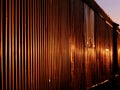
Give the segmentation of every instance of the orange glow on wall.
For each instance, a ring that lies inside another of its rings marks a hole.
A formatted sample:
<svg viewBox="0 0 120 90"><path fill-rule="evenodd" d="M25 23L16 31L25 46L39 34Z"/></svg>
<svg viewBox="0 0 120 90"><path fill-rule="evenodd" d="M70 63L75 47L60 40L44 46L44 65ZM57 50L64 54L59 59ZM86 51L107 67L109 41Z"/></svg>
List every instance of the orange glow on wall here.
<svg viewBox="0 0 120 90"><path fill-rule="evenodd" d="M99 15L86 4L81 0L0 0L0 61L1 79L0 81L2 89L0 87L0 90L9 90L7 89L14 90L86 90L93 85L104 80L109 78L110 76L112 57L112 28L107 24L105 22ZM106 47L110 49L106 50ZM107 54L106 51L110 51Z"/></svg>
<svg viewBox="0 0 120 90"><path fill-rule="evenodd" d="M106 52L110 51L108 50L110 49L106 48Z"/></svg>

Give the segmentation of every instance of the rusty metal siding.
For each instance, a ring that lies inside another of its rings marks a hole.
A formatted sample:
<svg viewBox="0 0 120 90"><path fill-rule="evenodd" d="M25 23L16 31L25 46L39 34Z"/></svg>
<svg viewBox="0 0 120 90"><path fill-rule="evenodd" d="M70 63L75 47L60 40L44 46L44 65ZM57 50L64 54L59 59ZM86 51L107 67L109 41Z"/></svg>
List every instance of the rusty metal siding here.
<svg viewBox="0 0 120 90"><path fill-rule="evenodd" d="M60 0L24 0L1 0L1 10L0 14L1 18L0 29L0 37L1 35L0 42L0 47L1 71L2 81L1 79L2 86L2 90L9 90L7 89L14 90L28 90L26 89L31 90L29 89L36 90L49 90L47 89L54 90L63 90L73 88L82 88L84 83L83 84L84 80L82 73L84 71L83 66L84 57L83 56L84 43L82 38L83 34L82 28L83 28L82 22L83 18L82 17L83 11L82 2L80 1L73 1L65 0L61 2ZM71 61L72 57L75 61L74 66L75 68L72 74L71 71ZM74 45L78 51L77 53L71 51L71 46ZM71 77L73 73L74 75L74 80L71 80ZM71 57L71 52L75 55ZM80 55L76 55L79 54L80 52ZM79 10L77 9L80 8Z"/></svg>
<svg viewBox="0 0 120 90"><path fill-rule="evenodd" d="M97 71L98 75L97 73L98 82L101 82L105 80L106 79L110 79L111 75L110 77L112 69L112 67L111 69L112 65L112 59L113 61L112 54L113 53L112 46L113 48L112 42L113 44L112 39L112 32L113 34L112 30L112 26L111 28L108 24L106 24L105 20L101 18L97 13L95 16L95 27L96 37L95 35L96 41L96 55L97 65L98 63L97 67Z"/></svg>
<svg viewBox="0 0 120 90"><path fill-rule="evenodd" d="M112 28L104 21L102 17L95 12L89 6L87 14L85 14L85 9L84 4L82 0L23 0L1 0L0 3L0 63L0 72L1 76L0 81L2 90L62 90L85 90L95 84L103 81L111 77L112 63L112 55L113 51L112 50L113 46L112 37ZM92 42L92 47L88 45L86 41L89 41L88 35L91 34ZM89 19L89 22L85 21L85 20ZM92 14L89 13L92 11Z"/></svg>

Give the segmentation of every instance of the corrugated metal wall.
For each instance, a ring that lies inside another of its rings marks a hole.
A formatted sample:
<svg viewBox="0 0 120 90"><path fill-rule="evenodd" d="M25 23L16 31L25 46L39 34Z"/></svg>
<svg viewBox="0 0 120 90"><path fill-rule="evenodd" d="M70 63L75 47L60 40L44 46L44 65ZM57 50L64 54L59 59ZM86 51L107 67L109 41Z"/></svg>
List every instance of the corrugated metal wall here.
<svg viewBox="0 0 120 90"><path fill-rule="evenodd" d="M83 56L84 43L82 34L83 30L82 18L83 16L83 10L81 1L66 0L60 1L62 0L1 0L1 28L0 30L1 40L0 44L1 48L1 63L2 85L2 90L31 90L58 90L67 90L73 88L79 89L84 87L84 77ZM71 61L73 63L71 66ZM77 53L74 52L77 50Z"/></svg>
<svg viewBox="0 0 120 90"><path fill-rule="evenodd" d="M92 78L92 74L96 74L92 72L94 72L94 68L95 68L93 64L96 63L95 60L95 54L96 56L95 49L95 32L94 28L95 30L94 22L95 24L94 16L95 18L94 14L95 14L93 10L86 4L84 4L84 36L85 42L84 40L85 44L85 53L84 51L85 55L85 75L86 81L85 79L87 88L92 86L93 84L94 86Z"/></svg>
<svg viewBox="0 0 120 90"><path fill-rule="evenodd" d="M113 52L113 46L112 42L113 43L112 39L113 33L112 27L108 25L104 19L100 18L100 16L96 14L95 15L95 23L96 29L95 27L96 33L96 37L95 35L96 39L96 59L97 63L96 61L97 64L98 82L101 82L105 80L106 79L110 79L111 76L109 76L113 74L111 74L112 72L112 64L113 60L112 62L113 58L112 56Z"/></svg>
<svg viewBox="0 0 120 90"><path fill-rule="evenodd" d="M1 76L0 80L1 90L84 90L90 87L95 84L103 81L110 78L112 66L112 52L113 54L112 47L112 28L97 14L93 10L87 6L85 6L81 0L22 0L1 0L0 3L0 62L0 66ZM87 45L87 41L89 41L89 45ZM91 40L89 37L90 34Z"/></svg>
<svg viewBox="0 0 120 90"><path fill-rule="evenodd" d="M105 34L106 34L105 31L105 22L97 13L95 16L95 20L96 24L95 22L96 26L95 24L96 28L95 26L96 30L96 49L97 47L96 54L96 60L97 66L96 64L97 69L96 67L98 81L100 82L104 81L105 78L103 77L106 75L103 75L106 70L104 68L105 63L106 65L104 58L105 60L105 52L106 54L105 49L105 39L106 41Z"/></svg>
<svg viewBox="0 0 120 90"><path fill-rule="evenodd" d="M84 24L85 46L85 72L86 84L87 88L91 87L91 86L96 84L99 83L103 82L105 80L109 80L111 78L112 72L112 64L113 56L112 58L113 48L112 50L113 44L112 37L113 31L112 27L107 23L103 17L99 16L101 15L95 12L89 7L85 4L84 5Z"/></svg>

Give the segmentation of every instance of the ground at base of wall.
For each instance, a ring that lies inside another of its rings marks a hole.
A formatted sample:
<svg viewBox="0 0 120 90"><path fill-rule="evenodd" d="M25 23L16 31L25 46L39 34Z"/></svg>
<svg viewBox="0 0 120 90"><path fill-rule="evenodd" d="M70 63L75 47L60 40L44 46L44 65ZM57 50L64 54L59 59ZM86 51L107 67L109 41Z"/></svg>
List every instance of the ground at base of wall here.
<svg viewBox="0 0 120 90"><path fill-rule="evenodd" d="M90 90L120 90L120 76L115 77L113 80L112 80L100 85L89 89Z"/></svg>

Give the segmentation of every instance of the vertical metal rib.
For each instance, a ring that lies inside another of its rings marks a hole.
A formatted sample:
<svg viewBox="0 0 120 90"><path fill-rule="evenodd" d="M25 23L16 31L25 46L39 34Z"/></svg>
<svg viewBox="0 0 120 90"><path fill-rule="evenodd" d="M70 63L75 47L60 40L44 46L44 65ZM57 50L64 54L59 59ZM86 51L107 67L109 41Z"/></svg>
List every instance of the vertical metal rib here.
<svg viewBox="0 0 120 90"><path fill-rule="evenodd" d="M18 63L18 39L19 41L18 37L19 37L18 31L19 27L18 29L19 25L19 21L18 14L18 8L19 4L18 6L18 0L15 0L15 4L14 2L15 6L15 10L14 8L15 12L15 17L14 15L15 19L15 25L14 23L15 27L15 38L14 36L15 40L15 89L18 90L18 86L19 84L18 80L19 76L18 78L19 74L18 76L19 71L18 73L19 68L18 70L19 65L18 67L19 63L18 65L19 61Z"/></svg>
<svg viewBox="0 0 120 90"><path fill-rule="evenodd" d="M32 50L33 48L33 60L32 58L33 64L33 73L32 71L33 75L33 89L35 90L35 85L36 87L35 80L35 72L36 68L35 70L36 65L35 67L36 62L35 64L36 60L36 57L35 59L36 54L35 50L36 51L35 47L36 49L35 45L36 45L35 39L36 41L35 36L35 30L36 32L35 27L35 0L33 0L33 4L32 2L33 6L33 9L32 7L33 11L33 16L32 21L33 25L32 23L33 28L32 26L33 32L32 31L33 37L33 42L32 40L33 45Z"/></svg>
<svg viewBox="0 0 120 90"><path fill-rule="evenodd" d="M14 90L14 0L12 0L12 90Z"/></svg>
<svg viewBox="0 0 120 90"><path fill-rule="evenodd" d="M32 37L33 31L32 27L33 28L32 26L32 22L34 22L32 20L33 16L32 18L33 15L32 10L33 12L32 7L33 7L32 4L32 0L30 0L30 79L31 83L30 84L30 88L33 89L33 60L32 62L33 58L33 47L32 49L33 45L33 41L32 43L33 39L33 35Z"/></svg>
<svg viewBox="0 0 120 90"><path fill-rule="evenodd" d="M6 10L5 11L6 13L5 17L6 15L5 22L5 30L6 28L5 33L5 70L4 68L5 72L5 79L6 77L5 82L6 82L5 85L5 89L7 90L8 88L8 53L9 55L8 51L8 47L7 49L8 43L8 0L6 0Z"/></svg>
<svg viewBox="0 0 120 90"><path fill-rule="evenodd" d="M28 45L27 34L28 27L27 24L28 26L27 17L27 13L28 15L27 10L27 3L29 3L25 1L27 0L24 0L24 11L25 9L24 14L24 18L25 22L24 20L25 28L24 26L25 30L25 39L24 37L25 41L25 45L24 43L25 47L25 90L29 89L28 88L28 86L27 82L28 84L27 80L28 80L27 76L28 70L27 71L28 64L28 60L27 55L28 57L27 47L28 49L27 43Z"/></svg>
<svg viewBox="0 0 120 90"><path fill-rule="evenodd" d="M27 60L28 58L28 76L27 74L28 82L27 80L28 84L28 90L30 90L31 85L30 81L31 83L31 60L30 62L31 58L31 50L30 46L31 48L31 43L29 42L31 42L30 39L31 41L31 37L30 33L31 35L30 29L31 31L30 26L30 0L26 0L27 4L26 2L27 5L26 9L27 7L26 11L27 9L26 15L27 13L27 19L26 17L27 21L26 19L27 25L27 41L28 41L27 45L28 49L27 48L28 55Z"/></svg>
<svg viewBox="0 0 120 90"><path fill-rule="evenodd" d="M1 68L0 66L1 71L0 69L1 73L1 89L4 90L4 84L3 86L4 81L3 74L3 0L0 1L0 7L1 5L0 10L0 39L1 43L0 41L0 46L1 52L0 50L1 54L1 60L0 62L1 66L0 64Z"/></svg>
<svg viewBox="0 0 120 90"><path fill-rule="evenodd" d="M9 90L13 90L11 88L12 83L11 85L12 81L11 83L12 79L11 80L12 75L11 77L12 71L12 67L11 69L12 65L11 66L12 62L11 64L12 60L12 48L11 50L12 46L11 40L12 41L11 39L12 35L11 36L12 32L12 23L11 25L12 21L12 18L11 20L12 15L11 11L12 12L11 8L12 8L11 4L12 6L12 0L9 0L9 88L8 86Z"/></svg>
<svg viewBox="0 0 120 90"><path fill-rule="evenodd" d="M35 89L37 89L37 75L38 77L37 72L38 67L36 66L38 66L37 59L37 53L38 55L37 50L38 50L37 43L38 43L37 40L38 39L37 35L38 31L37 33L38 29L37 24L38 26L37 19L38 21L37 15L38 11L37 10L37 0L35 0L35 5L34 3L35 7L34 6L35 13L34 18L35 16L34 20L35 18L35 29L34 27L35 31L34 29L35 33Z"/></svg>
<svg viewBox="0 0 120 90"><path fill-rule="evenodd" d="M39 26L40 27L39 23L40 21L39 22L40 18L39 11L40 7L39 2L40 4L40 0L37 0L37 13L38 11L37 18L37 29L38 27L37 31L38 30L37 34L38 38L37 36L38 40L36 41L38 42L37 46L38 45L37 51L38 51L37 55L38 57L37 61L38 59L37 65L38 63L38 69L37 70L38 74L37 79L37 84L38 88L37 89L39 90L40 88L40 44L39 39L40 41L40 34L39 36L40 32L39 34L40 30Z"/></svg>
<svg viewBox="0 0 120 90"><path fill-rule="evenodd" d="M2 63L2 44L1 46L2 42L2 39L1 41L2 35L2 25L1 27L2 23L2 15L1 14L2 14L1 10L2 12L1 8L2 9L1 5L2 7L2 0L0 2L0 88L1 90L2 88L2 67L1 69Z"/></svg>
<svg viewBox="0 0 120 90"><path fill-rule="evenodd" d="M40 85L39 83L40 86L40 90L41 88L42 83L41 85L42 79L41 80L42 73L41 72L41 68L42 62L41 64L42 58L42 54L41 49L42 51L41 44L41 30L42 32L41 27L41 18L42 20L41 15L41 9L42 11L41 5L41 1L43 0L41 0L39 4L40 6L39 10L40 12L39 19L40 17L39 21L40 21L39 27L40 25L40 30L39 28L40 34L40 42L39 40L40 44L40 50L39 48L40 52L40 60L39 58L40 64L40 69L39 67L40 71L39 69L40 73Z"/></svg>
<svg viewBox="0 0 120 90"><path fill-rule="evenodd" d="M19 8L19 90L23 89L22 88L22 0L19 0L19 6L18 4Z"/></svg>
<svg viewBox="0 0 120 90"><path fill-rule="evenodd" d="M22 78L21 79L22 76L22 32L21 34L22 30L22 17L21 19L22 15L22 14L21 10L22 12L21 7L21 1L23 0L18 0L18 22L19 20L18 24L19 22L18 27L19 38L18 39L19 43L18 47L19 49L19 53L18 51L19 55L19 61L18 59L19 65L19 80L18 78L19 84L19 90L23 89L22 88L22 84L21 86L22 82L22 79L21 81Z"/></svg>
<svg viewBox="0 0 120 90"><path fill-rule="evenodd" d="M22 28L21 26L22 34L22 54L21 52L22 56L22 90L26 89L25 88L25 62L24 64L25 60L24 56L25 52L24 54L25 49L24 46L25 42L24 44L25 40L24 34L25 36L24 32L25 34L25 24L24 19L25 21L24 14L25 14L24 11L24 0L22 0L21 6L22 12L21 11L22 15L22 18L21 16L22 22Z"/></svg>

